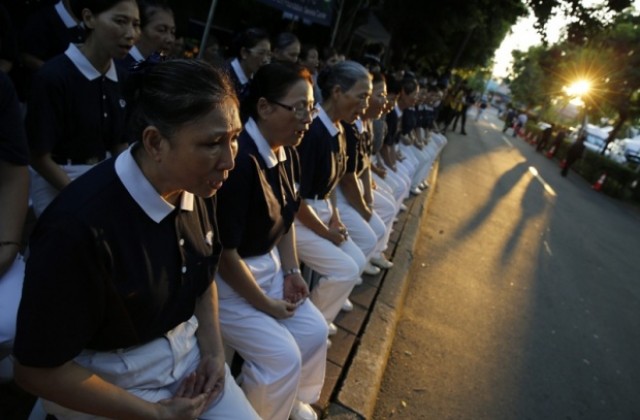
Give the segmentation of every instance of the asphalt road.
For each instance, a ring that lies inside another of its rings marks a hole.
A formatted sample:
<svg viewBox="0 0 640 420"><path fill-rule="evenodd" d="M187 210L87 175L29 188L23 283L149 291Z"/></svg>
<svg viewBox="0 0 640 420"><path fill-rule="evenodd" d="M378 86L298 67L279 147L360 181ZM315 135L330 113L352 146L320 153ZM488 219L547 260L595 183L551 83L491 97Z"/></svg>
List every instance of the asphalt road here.
<svg viewBox="0 0 640 420"><path fill-rule="evenodd" d="M410 274L412 279L377 403L374 419L640 419L640 211L595 191L575 172L562 179L557 163L535 152L532 146L501 132L502 123L491 113L486 113L479 122L467 121L467 136L448 134L449 142L442 155L436 191L422 225Z"/></svg>

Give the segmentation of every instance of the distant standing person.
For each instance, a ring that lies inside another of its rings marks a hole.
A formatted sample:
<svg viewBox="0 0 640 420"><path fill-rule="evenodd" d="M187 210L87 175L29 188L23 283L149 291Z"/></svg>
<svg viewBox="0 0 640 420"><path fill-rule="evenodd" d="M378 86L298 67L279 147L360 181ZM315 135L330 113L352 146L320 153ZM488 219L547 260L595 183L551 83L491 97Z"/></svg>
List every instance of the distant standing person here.
<svg viewBox="0 0 640 420"><path fill-rule="evenodd" d="M564 130L560 130L556 136L554 141L547 155L549 157L553 157L562 143L566 137L566 131Z"/></svg>
<svg viewBox="0 0 640 420"><path fill-rule="evenodd" d="M538 141L536 148L537 151L543 151L546 146L549 142L551 138L553 129L553 125L550 125L550 126L544 129L540 138Z"/></svg>
<svg viewBox="0 0 640 420"><path fill-rule="evenodd" d="M586 139L586 135L582 134L570 147L567 153L565 160L563 161L561 174L564 178L567 176L570 166L574 164L578 159L580 159L585 149L584 143Z"/></svg>
<svg viewBox="0 0 640 420"><path fill-rule="evenodd" d="M509 108L506 115L505 119L505 123L502 132L504 133L506 132L508 128L512 128L514 124L514 119L516 116L516 112L513 108Z"/></svg>
<svg viewBox="0 0 640 420"><path fill-rule="evenodd" d="M514 127L513 128L513 138L517 135L520 130L524 128L528 120L528 118L526 113L523 112L518 115L517 120Z"/></svg>
<svg viewBox="0 0 640 420"><path fill-rule="evenodd" d="M478 107L477 115L476 116L475 121L479 121L480 117L487 107L488 106L486 97L482 97L482 98Z"/></svg>

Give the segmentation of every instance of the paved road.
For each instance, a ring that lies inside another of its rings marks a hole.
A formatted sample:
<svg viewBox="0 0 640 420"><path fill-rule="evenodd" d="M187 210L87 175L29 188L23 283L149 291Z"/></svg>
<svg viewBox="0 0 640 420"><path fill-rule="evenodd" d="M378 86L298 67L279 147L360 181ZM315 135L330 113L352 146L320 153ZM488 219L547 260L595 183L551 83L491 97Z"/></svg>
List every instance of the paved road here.
<svg viewBox="0 0 640 420"><path fill-rule="evenodd" d="M442 155L437 189L423 222L411 272L412 280L377 404L375 419L640 419L640 212L592 190L575 172L562 179L558 165L535 152L530 145L499 132L502 124L489 112L478 122L468 121L468 136L449 134L449 144Z"/></svg>

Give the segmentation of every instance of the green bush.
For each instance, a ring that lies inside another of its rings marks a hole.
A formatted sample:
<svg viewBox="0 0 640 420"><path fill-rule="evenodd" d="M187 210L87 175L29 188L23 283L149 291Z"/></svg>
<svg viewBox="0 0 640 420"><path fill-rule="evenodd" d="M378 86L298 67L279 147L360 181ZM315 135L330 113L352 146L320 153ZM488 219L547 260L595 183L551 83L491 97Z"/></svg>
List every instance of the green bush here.
<svg viewBox="0 0 640 420"><path fill-rule="evenodd" d="M634 169L630 165L618 163L598 153L587 149L584 153L582 158L571 167L593 185L603 173L608 174L601 190L606 194L616 198L640 203L640 169L636 164ZM555 157L558 161L562 161L565 157L572 143L570 139L565 139L556 152ZM539 137L543 132L534 121L528 121L526 125L526 132L531 134L535 137ZM547 149L549 148L555 138L557 131L555 130ZM634 180L637 185L633 187Z"/></svg>
<svg viewBox="0 0 640 420"><path fill-rule="evenodd" d="M589 182L594 183L599 179L602 174L606 173L607 177L603 185L602 190L606 194L616 198L631 200L640 202L640 186L632 187L633 181L640 179L640 174L631 169L626 165L618 163L596 152L585 150L583 157L574 166L575 170Z"/></svg>

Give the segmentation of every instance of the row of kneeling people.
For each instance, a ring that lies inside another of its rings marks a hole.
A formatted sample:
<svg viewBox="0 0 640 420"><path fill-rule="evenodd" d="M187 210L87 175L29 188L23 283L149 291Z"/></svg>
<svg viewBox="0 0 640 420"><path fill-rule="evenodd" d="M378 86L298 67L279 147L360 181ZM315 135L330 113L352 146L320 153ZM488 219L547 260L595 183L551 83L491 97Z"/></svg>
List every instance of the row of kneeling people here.
<svg viewBox="0 0 640 420"><path fill-rule="evenodd" d="M226 77L208 64L194 60L174 60L147 66L140 71L131 130L138 139L121 153L98 164L64 188L41 215L30 238L28 261L17 258L0 283L12 287L1 295L20 303L16 318L3 310L7 332L2 348L12 346L16 382L41 399L44 410L59 419L109 417L314 419L316 414L310 405L319 399L324 379L327 347L336 328L333 322L339 311L352 309L348 296L365 274L375 274L394 265L384 255L394 222L406 198L428 187L426 177L447 139L416 124L415 108L419 88L414 80L390 81L350 60L322 70L317 81L324 102L314 106L312 78L308 70L296 64L274 63L262 66L252 78L248 96L242 103L243 122L237 97ZM22 132L13 129L13 152L0 155L0 160L20 169L18 179L26 176L26 162L11 158L20 154ZM245 359L236 383L224 362L223 342ZM301 262L321 277L311 291L300 273ZM11 87L3 81L3 96Z"/></svg>

